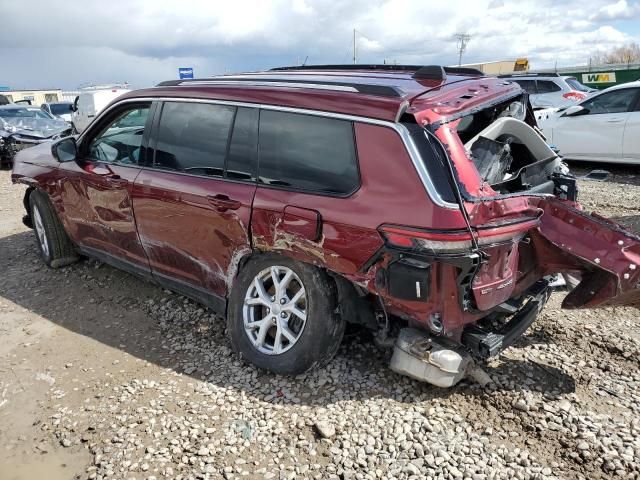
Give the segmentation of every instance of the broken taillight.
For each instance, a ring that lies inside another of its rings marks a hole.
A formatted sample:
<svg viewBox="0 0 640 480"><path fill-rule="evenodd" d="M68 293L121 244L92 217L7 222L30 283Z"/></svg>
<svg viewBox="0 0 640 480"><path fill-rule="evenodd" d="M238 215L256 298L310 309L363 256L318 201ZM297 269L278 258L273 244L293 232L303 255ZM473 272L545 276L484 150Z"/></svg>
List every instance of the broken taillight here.
<svg viewBox="0 0 640 480"><path fill-rule="evenodd" d="M470 230L444 230L436 231L400 226L382 225L379 230L387 245L394 248L407 249L429 253L456 253L468 251L472 248L474 239ZM480 246L496 244L511 241L520 241L527 231L535 227L539 224L538 218L527 218L525 219L507 223L482 225L473 230L476 242Z"/></svg>

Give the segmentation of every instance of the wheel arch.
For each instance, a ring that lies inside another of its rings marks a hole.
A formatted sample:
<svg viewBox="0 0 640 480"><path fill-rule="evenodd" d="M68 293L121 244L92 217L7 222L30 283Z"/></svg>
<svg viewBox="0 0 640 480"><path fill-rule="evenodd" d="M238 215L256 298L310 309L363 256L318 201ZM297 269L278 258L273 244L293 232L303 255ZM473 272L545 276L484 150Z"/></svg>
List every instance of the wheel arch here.
<svg viewBox="0 0 640 480"><path fill-rule="evenodd" d="M249 251L244 255L238 258L233 276L229 278L229 295L237 277L242 269L253 259L262 258L267 255L275 258L282 258L305 264L323 271L330 279L334 285L336 294L338 298L338 312L347 322L362 325L371 329L377 329L377 322L370 293L363 293L361 288L342 274L329 269L318 261L314 261L314 257L306 255L297 255L290 251L282 250L274 250L254 249Z"/></svg>

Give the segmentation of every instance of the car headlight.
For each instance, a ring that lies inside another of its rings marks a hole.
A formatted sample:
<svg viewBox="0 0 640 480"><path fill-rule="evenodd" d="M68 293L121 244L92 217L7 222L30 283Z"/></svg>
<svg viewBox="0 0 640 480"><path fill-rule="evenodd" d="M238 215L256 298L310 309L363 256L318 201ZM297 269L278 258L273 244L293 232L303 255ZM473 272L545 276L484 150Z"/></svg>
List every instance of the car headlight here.
<svg viewBox="0 0 640 480"><path fill-rule="evenodd" d="M19 130L18 129L16 126L8 124L4 124L4 130L10 133L15 133Z"/></svg>

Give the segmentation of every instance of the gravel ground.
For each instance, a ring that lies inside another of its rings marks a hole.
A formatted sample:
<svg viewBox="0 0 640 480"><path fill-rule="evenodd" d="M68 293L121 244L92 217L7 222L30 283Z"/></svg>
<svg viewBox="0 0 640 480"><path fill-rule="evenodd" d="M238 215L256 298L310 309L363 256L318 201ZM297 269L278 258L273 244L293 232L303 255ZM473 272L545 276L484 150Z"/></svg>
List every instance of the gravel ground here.
<svg viewBox="0 0 640 480"><path fill-rule="evenodd" d="M232 354L223 323L204 307L95 261L85 261L56 271L47 268L37 259L33 233L20 224L22 188L10 186L8 171L0 172L0 398L0 479L51 479L90 478L145 479L242 478L443 479L640 478L640 333L637 308L612 308L590 311L561 311L561 294L554 294L533 328L515 345L486 367L496 386L486 389L465 381L453 389L443 390L402 377L387 369L391 352L375 348L367 332L349 331L335 360L326 368L294 378L275 376L243 364ZM582 203L640 231L640 170L607 167L615 172L607 182L580 182ZM585 174L592 166L575 165L577 173Z"/></svg>

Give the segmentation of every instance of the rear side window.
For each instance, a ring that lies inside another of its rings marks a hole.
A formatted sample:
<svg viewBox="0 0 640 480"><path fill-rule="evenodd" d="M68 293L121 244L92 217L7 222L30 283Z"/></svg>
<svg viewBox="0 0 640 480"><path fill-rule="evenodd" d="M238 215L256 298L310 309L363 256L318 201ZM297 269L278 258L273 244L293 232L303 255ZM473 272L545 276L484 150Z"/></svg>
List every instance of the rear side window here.
<svg viewBox="0 0 640 480"><path fill-rule="evenodd" d="M330 118L267 110L262 110L260 114L259 141L259 179L262 183L290 188L331 194L346 195L354 192L359 187L359 178L352 122Z"/></svg>
<svg viewBox="0 0 640 480"><path fill-rule="evenodd" d="M157 142L153 167L201 175L222 176L223 174L228 142L236 107L200 103L180 102L166 102L163 106L157 132Z"/></svg>
<svg viewBox="0 0 640 480"><path fill-rule="evenodd" d="M556 92L561 91L561 87L552 81L538 80L537 85L538 94L543 94Z"/></svg>
<svg viewBox="0 0 640 480"><path fill-rule="evenodd" d="M537 94L536 86L535 84L535 80L517 80L516 83L518 83L527 93L532 94Z"/></svg>

